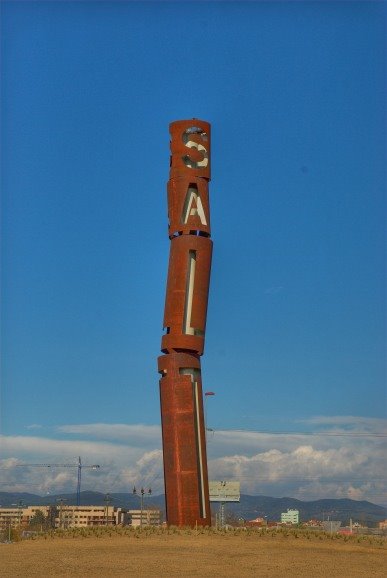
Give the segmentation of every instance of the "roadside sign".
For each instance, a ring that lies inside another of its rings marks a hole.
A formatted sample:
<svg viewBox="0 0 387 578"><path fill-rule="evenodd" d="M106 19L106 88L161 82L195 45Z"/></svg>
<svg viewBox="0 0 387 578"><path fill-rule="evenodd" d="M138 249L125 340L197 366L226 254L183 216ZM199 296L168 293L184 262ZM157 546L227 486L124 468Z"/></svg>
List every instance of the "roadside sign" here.
<svg viewBox="0 0 387 578"><path fill-rule="evenodd" d="M218 481L209 481L209 490L210 502L240 502L240 482Z"/></svg>

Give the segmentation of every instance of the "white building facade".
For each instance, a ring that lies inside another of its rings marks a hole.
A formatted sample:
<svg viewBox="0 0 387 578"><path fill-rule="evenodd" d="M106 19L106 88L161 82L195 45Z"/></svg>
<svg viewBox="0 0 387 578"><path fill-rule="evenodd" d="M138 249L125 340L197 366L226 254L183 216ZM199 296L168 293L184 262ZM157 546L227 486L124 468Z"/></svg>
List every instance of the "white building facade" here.
<svg viewBox="0 0 387 578"><path fill-rule="evenodd" d="M38 511L43 514L45 527L58 528L63 528L118 525L126 525L130 524L130 517L126 509L110 506L72 506L68 505L50 506L36 506L13 508L0 508L0 531L10 527L27 527Z"/></svg>
<svg viewBox="0 0 387 578"><path fill-rule="evenodd" d="M290 524L299 524L299 511L295 509L288 509L286 513L281 513L281 523Z"/></svg>
<svg viewBox="0 0 387 578"><path fill-rule="evenodd" d="M143 511L139 510L129 510L128 513L131 519L131 524L133 527L144 526L153 526L161 524L161 511L157 509L147 510L143 509ZM142 515L142 523L141 520L141 513Z"/></svg>

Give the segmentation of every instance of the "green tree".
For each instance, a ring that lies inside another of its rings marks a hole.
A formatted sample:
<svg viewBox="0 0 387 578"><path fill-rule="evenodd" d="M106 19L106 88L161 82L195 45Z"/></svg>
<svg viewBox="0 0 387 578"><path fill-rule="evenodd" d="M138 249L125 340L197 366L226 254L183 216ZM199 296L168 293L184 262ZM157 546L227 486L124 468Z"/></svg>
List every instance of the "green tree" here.
<svg viewBox="0 0 387 578"><path fill-rule="evenodd" d="M41 510L37 510L33 516L31 518L29 524L30 528L33 529L37 530L38 529L42 530L46 525L46 518L44 514Z"/></svg>

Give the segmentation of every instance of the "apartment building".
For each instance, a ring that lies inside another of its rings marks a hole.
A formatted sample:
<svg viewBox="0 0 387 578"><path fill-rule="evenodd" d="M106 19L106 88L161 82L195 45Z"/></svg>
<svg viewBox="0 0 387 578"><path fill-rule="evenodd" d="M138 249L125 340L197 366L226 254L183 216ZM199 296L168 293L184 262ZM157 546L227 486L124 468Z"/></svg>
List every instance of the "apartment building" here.
<svg viewBox="0 0 387 578"><path fill-rule="evenodd" d="M56 506L33 506L21 508L14 507L10 508L0 508L0 529L4 529L10 526L17 527L17 526L26 527L38 511L42 512L48 526L54 528L86 527L108 525L126 525L130 524L130 517L126 509L110 506L72 506L63 504Z"/></svg>
<svg viewBox="0 0 387 578"><path fill-rule="evenodd" d="M152 526L161 524L161 511L157 509L149 510L144 509L142 512L142 525L141 522L141 510L129 510L128 513L131 518L131 525L135 527L141 526Z"/></svg>
<svg viewBox="0 0 387 578"><path fill-rule="evenodd" d="M58 515L56 521L56 527L60 527L64 528L71 527L86 527L95 526L118 525L127 525L129 522L129 518L126 509L120 508L113 506L63 506L58 508Z"/></svg>
<svg viewBox="0 0 387 578"><path fill-rule="evenodd" d="M288 509L286 513L281 513L281 523L290 524L298 524L299 522L299 511L295 509Z"/></svg>
<svg viewBox="0 0 387 578"><path fill-rule="evenodd" d="M10 526L16 527L19 526L25 526L29 524L31 519L34 517L37 511L41 511L46 519L51 521L56 519L57 508L54 506L31 506L29 507L20 507L0 508L0 529L4 529Z"/></svg>

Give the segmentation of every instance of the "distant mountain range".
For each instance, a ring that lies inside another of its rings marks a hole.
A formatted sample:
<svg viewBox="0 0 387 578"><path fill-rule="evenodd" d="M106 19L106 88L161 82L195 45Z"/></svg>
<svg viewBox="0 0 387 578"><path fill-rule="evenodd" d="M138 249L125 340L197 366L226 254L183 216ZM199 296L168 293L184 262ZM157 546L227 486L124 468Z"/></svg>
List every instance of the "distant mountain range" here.
<svg viewBox="0 0 387 578"><path fill-rule="evenodd" d="M286 497L276 498L265 496L251 496L242 494L240 503L227 503L225 507L226 513L234 517L249 520L259 517L265 517L269 520L279 520L281 512L285 512L288 508L299 510L301 521L307 521L311 519L339 520L347 526L351 517L353 521L372 526L387 518L386 508L367 501L357 501L349 499L325 499L308 502ZM43 496L27 493L0 492L0 506L7 507L17 504L22 501L25 506L58 504L58 500L63 499L67 505L76 505L76 493ZM110 493L110 505L132 509L137 509L141 506L139 497L130 493ZM85 491L81 493L81 505L106 505L106 494L98 492ZM164 510L165 506L164 495L145 496L144 501L144 508L156 507ZM213 512L218 511L219 505L213 502L211 506Z"/></svg>

